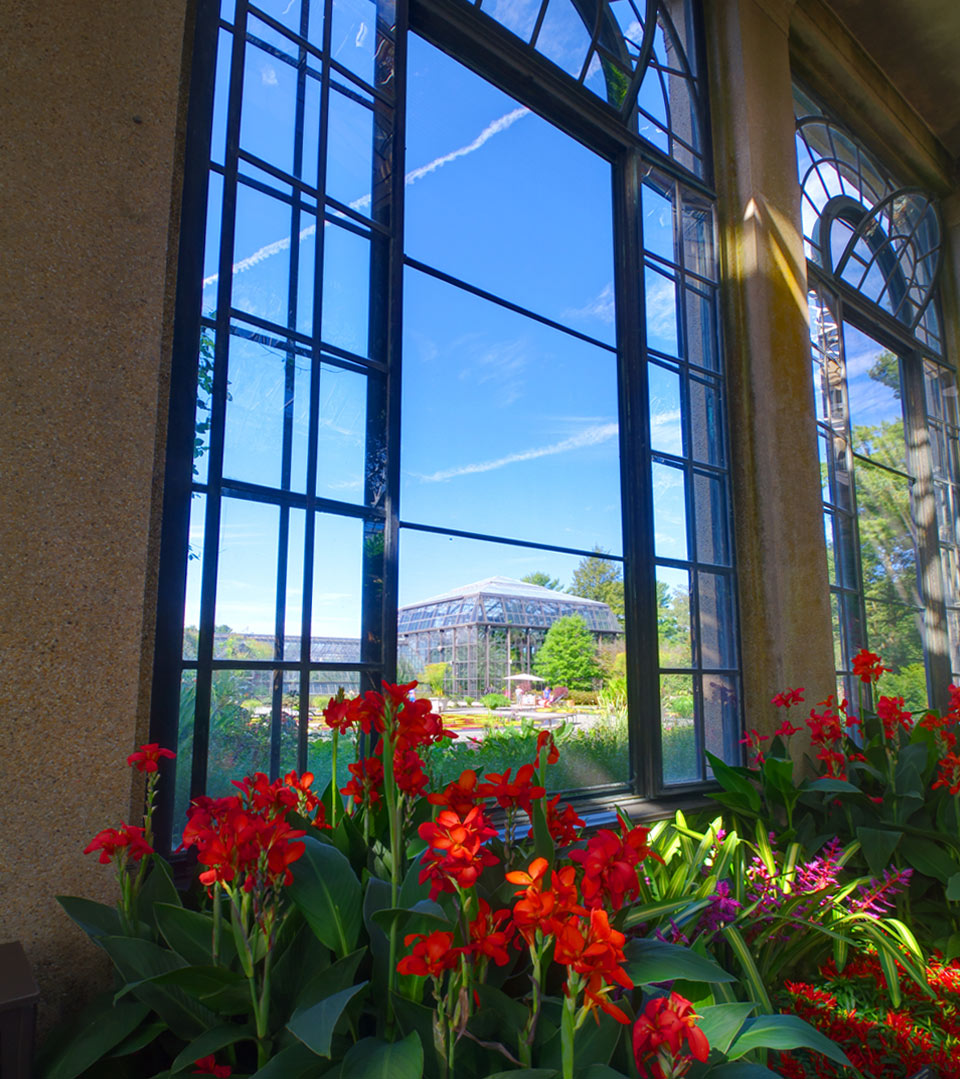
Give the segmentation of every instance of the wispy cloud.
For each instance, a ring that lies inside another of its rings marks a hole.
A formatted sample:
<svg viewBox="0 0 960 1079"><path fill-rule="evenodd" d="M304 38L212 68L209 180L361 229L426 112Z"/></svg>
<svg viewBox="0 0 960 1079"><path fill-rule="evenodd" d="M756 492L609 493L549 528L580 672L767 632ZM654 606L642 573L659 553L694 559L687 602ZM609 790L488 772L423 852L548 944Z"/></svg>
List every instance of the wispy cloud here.
<svg viewBox="0 0 960 1079"><path fill-rule="evenodd" d="M500 342L495 346L471 357L470 361L462 364L459 374L461 380L472 380L478 384L493 383L497 388L496 404L506 407L521 399L527 389L524 374L528 362L529 346L525 339L520 338L510 341ZM465 341L454 342L453 352L463 354Z"/></svg>
<svg viewBox="0 0 960 1079"><path fill-rule="evenodd" d="M603 443L618 435L618 423L608 423L590 427L571 437L543 447L533 448L489 461L474 463L438 471L429 475L416 475L423 482L443 482L456 477L493 471L510 465L549 456L565 453L572 450Z"/></svg>
<svg viewBox="0 0 960 1079"><path fill-rule="evenodd" d="M561 315L565 318L594 318L611 325L615 319L615 300L613 284L608 282L597 296L581 308L566 309Z"/></svg>
<svg viewBox="0 0 960 1079"><path fill-rule="evenodd" d="M278 77L274 68L266 64L261 67L261 79L264 86L274 86L278 85Z"/></svg>
<svg viewBox="0 0 960 1079"><path fill-rule="evenodd" d="M648 337L655 347L664 347L668 344L675 348L677 332L676 317L676 297L674 283L658 274L647 274L648 285L645 296ZM654 339L660 339L659 343Z"/></svg>
<svg viewBox="0 0 960 1079"><path fill-rule="evenodd" d="M518 120L529 113L529 109L520 107L489 123L473 141L407 173L405 177L405 184L409 186L426 176L454 161L477 151L493 137L509 128ZM291 237L285 237L264 246L233 265L233 275L239 274L257 265L265 259L289 249ZM359 211L369 207L372 196L368 193L350 203L350 208ZM316 223L301 229L298 237L301 242L316 232ZM203 280L203 287L207 288L218 280L218 274L213 274Z"/></svg>

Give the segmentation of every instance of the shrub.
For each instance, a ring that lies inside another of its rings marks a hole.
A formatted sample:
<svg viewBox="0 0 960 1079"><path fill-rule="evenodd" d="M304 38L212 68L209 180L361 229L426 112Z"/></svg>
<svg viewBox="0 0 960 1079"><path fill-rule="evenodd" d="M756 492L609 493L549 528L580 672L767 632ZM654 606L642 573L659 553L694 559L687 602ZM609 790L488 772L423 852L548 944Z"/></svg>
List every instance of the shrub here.
<svg viewBox="0 0 960 1079"><path fill-rule="evenodd" d="M482 697L482 702L486 708L493 711L499 708L509 707L511 702L507 696L499 693L488 693Z"/></svg>
<svg viewBox="0 0 960 1079"><path fill-rule="evenodd" d="M585 690L571 689L566 700L573 705L584 706L595 706L598 700L597 693L592 690Z"/></svg>

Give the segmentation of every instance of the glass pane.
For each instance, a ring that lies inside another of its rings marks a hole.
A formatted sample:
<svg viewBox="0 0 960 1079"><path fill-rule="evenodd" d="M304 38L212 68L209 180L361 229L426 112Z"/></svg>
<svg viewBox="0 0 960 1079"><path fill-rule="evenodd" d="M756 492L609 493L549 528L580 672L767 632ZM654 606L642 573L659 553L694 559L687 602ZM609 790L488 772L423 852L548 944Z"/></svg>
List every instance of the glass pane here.
<svg viewBox="0 0 960 1079"><path fill-rule="evenodd" d="M881 596L892 592L898 600L920 606L917 583L915 533L911 512L909 490L906 480L883 469L858 460L856 469L858 520L860 543L861 573L864 592L868 595Z"/></svg>
<svg viewBox="0 0 960 1079"><path fill-rule="evenodd" d="M647 266L645 273L645 303L647 342L648 347L672 356L680 356L677 326L677 298L675 281Z"/></svg>
<svg viewBox="0 0 960 1079"><path fill-rule="evenodd" d="M665 674L660 676L661 729L662 746L663 780L665 785L696 781L701 778L697 747L695 715L694 676L678 674Z"/></svg>
<svg viewBox="0 0 960 1079"><path fill-rule="evenodd" d="M203 315L214 317L217 307L221 230L222 201L223 197L223 177L218 173L210 172L209 179L206 230L204 250L202 304L201 311Z"/></svg>
<svg viewBox="0 0 960 1079"><path fill-rule="evenodd" d="M529 41L533 32L540 7L540 0L482 0L483 11L498 21L525 41Z"/></svg>
<svg viewBox="0 0 960 1079"><path fill-rule="evenodd" d="M888 466L904 472L908 471L904 436L900 363L897 356L848 324L844 324L844 351L852 437L854 450Z"/></svg>
<svg viewBox="0 0 960 1079"><path fill-rule="evenodd" d="M656 554L660 557L687 560L687 527L684 474L681 470L656 461L652 465L655 541Z"/></svg>
<svg viewBox="0 0 960 1079"><path fill-rule="evenodd" d="M376 26L377 4L368 0L334 0L331 54L333 58L371 85L374 81L374 64L377 36Z"/></svg>
<svg viewBox="0 0 960 1079"><path fill-rule="evenodd" d="M184 670L181 676L179 700L178 737L176 748L176 759L173 763L175 778L173 821L170 846L175 847L179 844L186 821L186 813L190 800L190 794L196 695L196 670Z"/></svg>
<svg viewBox="0 0 960 1079"><path fill-rule="evenodd" d="M693 482L696 555L698 561L720 565L731 565L731 556L727 521L728 503L725 484L722 478L713 474L694 471Z"/></svg>
<svg viewBox="0 0 960 1079"><path fill-rule="evenodd" d="M725 465L724 439L723 435L721 394L719 385L715 382L691 377L688 383L690 409L691 454L694 460L720 466Z"/></svg>
<svg viewBox="0 0 960 1079"><path fill-rule="evenodd" d="M371 244L369 239L327 221L324 236L323 306L322 338L325 342L345 349L361 356L367 356L368 347L370 303Z"/></svg>
<svg viewBox="0 0 960 1079"><path fill-rule="evenodd" d="M349 205L367 216L371 216L370 199L373 174L374 115L372 109L331 89L327 135L327 170L326 191L329 196Z"/></svg>
<svg viewBox="0 0 960 1079"><path fill-rule="evenodd" d="M304 490L305 465L309 404L309 359L235 334L231 338L228 392L225 423L223 469L224 476L275 487L281 487L285 420L290 423L298 452L295 471L298 489Z"/></svg>
<svg viewBox="0 0 960 1079"><path fill-rule="evenodd" d="M196 659L199 633L200 607L205 528L206 495L194 492L191 497L186 590L182 655L186 659Z"/></svg>
<svg viewBox="0 0 960 1079"><path fill-rule="evenodd" d="M269 670L219 670L213 672L211 688L210 737L207 770L206 794L214 798L227 796L236 793L231 781L259 771L269 774L272 700L272 689L276 672Z"/></svg>
<svg viewBox="0 0 960 1079"><path fill-rule="evenodd" d="M298 754L300 706L300 673L295 671L277 672L277 677L282 677L282 686L280 732L280 750L279 773L282 776L297 768Z"/></svg>
<svg viewBox="0 0 960 1079"><path fill-rule="evenodd" d="M642 187L643 244L645 249L673 264L677 263L675 228L674 187L671 185L656 189L646 182Z"/></svg>
<svg viewBox="0 0 960 1079"><path fill-rule="evenodd" d="M622 549L619 431L616 364L614 355L411 269L405 279L405 316L401 503L405 520L585 549L598 545L617 554Z"/></svg>
<svg viewBox="0 0 960 1079"><path fill-rule="evenodd" d="M686 333L687 362L712 371L718 371L720 367L718 349L718 330L716 314L715 294L712 289L709 294L689 287L685 291Z"/></svg>
<svg viewBox="0 0 960 1079"><path fill-rule="evenodd" d="M229 31L220 30L218 36L214 99L210 156L212 162L223 165L225 157L228 102L232 51L233 45L233 36Z"/></svg>
<svg viewBox="0 0 960 1079"><path fill-rule="evenodd" d="M215 658L250 658L263 659L272 657L276 614L276 576L279 524L279 507L227 497L222 500L215 622L217 626L213 653Z"/></svg>
<svg viewBox="0 0 960 1079"><path fill-rule="evenodd" d="M360 658L363 537L363 522L358 519L319 513L316 518L315 544L313 566L311 660L329 662L355 662Z"/></svg>
<svg viewBox="0 0 960 1079"><path fill-rule="evenodd" d="M736 667L736 661L733 582L731 576L699 572L697 576L698 583L701 661L702 667L727 669Z"/></svg>
<svg viewBox="0 0 960 1079"><path fill-rule="evenodd" d="M885 665L890 667L896 673L913 664L923 664L924 658L922 639L922 627L923 615L920 609L868 598L865 603L868 640L870 649L882 656Z"/></svg>
<svg viewBox="0 0 960 1079"><path fill-rule="evenodd" d="M713 674L703 675L704 744L707 751L731 764L739 763L742 748L738 744L740 735L738 683L735 678Z"/></svg>
<svg viewBox="0 0 960 1079"><path fill-rule="evenodd" d="M680 378L676 370L649 363L648 368L650 408L651 442L653 449L679 456L683 455L682 423L680 389Z"/></svg>
<svg viewBox="0 0 960 1079"><path fill-rule="evenodd" d="M547 11L536 42L538 51L574 77L578 77L583 66L589 45L591 35L571 0L549 0Z"/></svg>
<svg viewBox="0 0 960 1079"><path fill-rule="evenodd" d="M684 263L686 270L713 281L717 280L717 270L713 240L713 206L709 201L685 192L683 200L681 227Z"/></svg>
<svg viewBox="0 0 960 1079"><path fill-rule="evenodd" d="M368 381L380 379L375 373L367 375L334 366L320 365L320 380L317 495L356 504L363 504L366 451Z"/></svg>
<svg viewBox="0 0 960 1079"><path fill-rule="evenodd" d="M282 326L287 325L289 279L291 216L290 206L240 183L237 190L237 214L235 238L235 259L233 267L232 303L235 308Z"/></svg>
<svg viewBox="0 0 960 1079"><path fill-rule="evenodd" d="M247 42L243 76L243 90L240 131L240 147L289 174L293 174L295 119L296 115L297 81L296 69L270 53ZM261 37L264 24L250 19L249 31Z"/></svg>
<svg viewBox="0 0 960 1079"><path fill-rule="evenodd" d="M669 567L658 566L656 574L658 611L657 615L659 646L659 665L666 668L689 667L693 666L691 623L691 592L689 572Z"/></svg>
<svg viewBox="0 0 960 1079"><path fill-rule="evenodd" d="M336 671L311 672L309 687L309 712L307 769L315 775L312 788L318 795L322 794L330 780L332 771L332 732L323 719L322 710L341 687L349 698L360 692L360 676L358 671ZM347 766L356 759L356 738L352 732L338 739L337 772L337 787L345 786L351 777Z"/></svg>
<svg viewBox="0 0 960 1079"><path fill-rule="evenodd" d="M303 572L306 513L302 510L292 508L289 512L284 624L284 642L283 659L288 660L299 660L301 653L302 609L303 593Z"/></svg>
<svg viewBox="0 0 960 1079"><path fill-rule="evenodd" d="M407 128L405 240L409 255L504 298L611 344L614 340L613 297L612 188L609 164L439 51L415 37L410 40Z"/></svg>

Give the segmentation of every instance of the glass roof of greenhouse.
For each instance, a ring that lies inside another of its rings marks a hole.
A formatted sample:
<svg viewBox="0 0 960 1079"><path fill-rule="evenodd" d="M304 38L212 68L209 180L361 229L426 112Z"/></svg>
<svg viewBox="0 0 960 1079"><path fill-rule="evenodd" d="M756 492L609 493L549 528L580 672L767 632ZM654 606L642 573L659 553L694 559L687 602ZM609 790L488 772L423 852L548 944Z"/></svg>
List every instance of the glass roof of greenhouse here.
<svg viewBox="0 0 960 1079"><path fill-rule="evenodd" d="M508 577L497 576L469 584L399 609L398 632L405 633L484 623L532 628L546 628L561 617L580 615L593 632L620 633L622 629L616 617L606 603L570 595Z"/></svg>

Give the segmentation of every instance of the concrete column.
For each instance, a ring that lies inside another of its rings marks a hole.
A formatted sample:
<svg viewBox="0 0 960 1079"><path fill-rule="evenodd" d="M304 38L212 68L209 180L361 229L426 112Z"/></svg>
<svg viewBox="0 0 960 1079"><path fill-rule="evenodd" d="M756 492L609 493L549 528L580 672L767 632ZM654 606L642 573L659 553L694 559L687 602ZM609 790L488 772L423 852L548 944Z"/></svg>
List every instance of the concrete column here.
<svg viewBox="0 0 960 1079"><path fill-rule="evenodd" d="M769 699L785 685L806 687L806 700L818 701L835 688L832 632L808 337L806 282L795 153L788 37L792 0L706 0L708 67L719 211L726 348L728 365L746 725L762 731L779 722Z"/></svg>
<svg viewBox="0 0 960 1079"><path fill-rule="evenodd" d="M164 447L173 281L178 232L179 176L186 5L83 0L68 5L10 0L0 17L0 64L8 91L0 101L0 155L4 159L0 297L3 321L0 395L5 411L0 430L0 848L0 940L22 940L41 989L42 1027L83 1004L108 976L105 957L64 914L53 897L60 892L114 902L112 872L81 851L101 828L139 820L142 793L124 759L146 737L155 608L157 515Z"/></svg>

